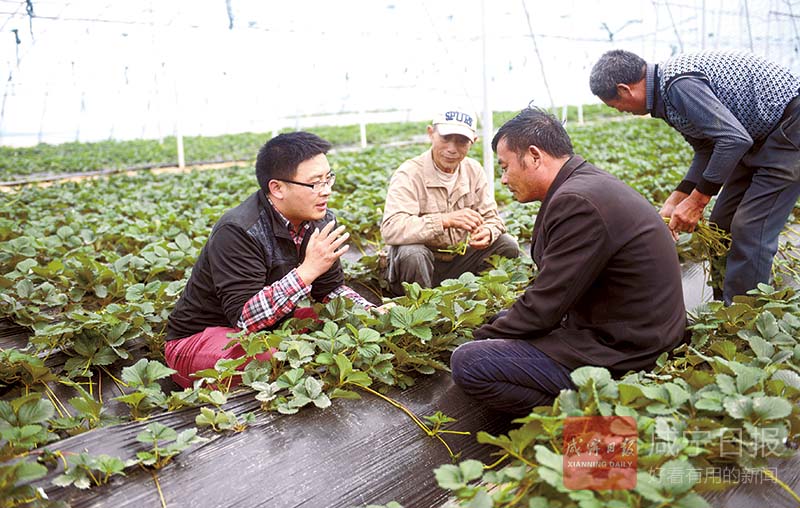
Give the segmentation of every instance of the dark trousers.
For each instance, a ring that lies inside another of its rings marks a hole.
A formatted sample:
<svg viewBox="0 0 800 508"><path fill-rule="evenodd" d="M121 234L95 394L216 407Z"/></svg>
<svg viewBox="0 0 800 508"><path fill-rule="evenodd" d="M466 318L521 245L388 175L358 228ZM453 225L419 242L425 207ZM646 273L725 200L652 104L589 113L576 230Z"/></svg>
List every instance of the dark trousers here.
<svg viewBox="0 0 800 508"><path fill-rule="evenodd" d="M402 296L404 292L402 282L417 283L422 287L433 287L440 284L444 280L458 277L465 272L478 273L490 267L484 260L495 254L508 258L517 258L520 254L519 247L514 239L508 234L501 234L489 247L480 250L468 247L464 255L456 256L446 260L437 258L433 251L425 245L417 244L390 246L388 257L388 278L391 292L397 296Z"/></svg>
<svg viewBox="0 0 800 508"><path fill-rule="evenodd" d="M459 346L454 352L451 359L452 380L469 395L490 407L508 413L526 416L534 406L551 405L562 389L570 389L575 388L570 378L570 370L556 362L526 340L510 339L489 339L470 342Z"/></svg>
<svg viewBox="0 0 800 508"><path fill-rule="evenodd" d="M760 283L769 283L773 259L778 249L779 236L800 195L800 96L790 103L780 123L761 144L752 148L743 158L727 179L712 211L710 220L731 234L731 244L725 263L725 273L722 296L724 301L730 305L733 296L745 294Z"/></svg>

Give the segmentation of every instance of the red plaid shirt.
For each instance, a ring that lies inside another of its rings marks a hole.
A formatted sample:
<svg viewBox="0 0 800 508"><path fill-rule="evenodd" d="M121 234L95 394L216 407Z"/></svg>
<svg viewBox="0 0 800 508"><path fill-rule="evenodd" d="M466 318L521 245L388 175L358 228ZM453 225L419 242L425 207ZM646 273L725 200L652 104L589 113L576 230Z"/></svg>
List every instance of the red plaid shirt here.
<svg viewBox="0 0 800 508"><path fill-rule="evenodd" d="M294 311L298 303L310 293L312 287L305 284L297 274L297 270L293 269L281 279L265 287L246 302L239 320L236 326L250 333L271 327L280 320ZM324 298L324 303L336 297L343 296L366 308L374 306L346 285L342 285L332 291ZM273 206L275 210L284 222L299 252L302 243L310 228L310 222L303 223L297 233L294 229L290 221Z"/></svg>

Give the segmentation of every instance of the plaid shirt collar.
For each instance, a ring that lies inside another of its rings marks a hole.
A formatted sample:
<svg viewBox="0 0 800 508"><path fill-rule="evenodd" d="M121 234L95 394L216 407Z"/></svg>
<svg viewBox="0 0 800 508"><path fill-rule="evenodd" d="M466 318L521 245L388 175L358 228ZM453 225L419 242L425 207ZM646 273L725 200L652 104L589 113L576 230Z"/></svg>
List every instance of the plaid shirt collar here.
<svg viewBox="0 0 800 508"><path fill-rule="evenodd" d="M295 232L290 220L283 215L272 202L267 195L267 200L270 205L278 216L283 222L296 246L300 246L306 233L310 227L310 222L306 221L303 222L300 227L299 232Z"/></svg>

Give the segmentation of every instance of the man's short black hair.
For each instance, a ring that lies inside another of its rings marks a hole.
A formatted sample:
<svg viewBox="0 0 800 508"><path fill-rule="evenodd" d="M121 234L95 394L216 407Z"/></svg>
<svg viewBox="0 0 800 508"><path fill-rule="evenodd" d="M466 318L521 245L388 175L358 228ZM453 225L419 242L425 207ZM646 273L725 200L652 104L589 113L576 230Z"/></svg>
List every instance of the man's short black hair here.
<svg viewBox="0 0 800 508"><path fill-rule="evenodd" d="M320 154L326 154L331 147L329 142L312 133L302 131L281 134L271 139L264 144L259 151L256 162L256 175L260 188L269 195L269 180L280 179L290 180L294 179L298 165L303 162Z"/></svg>
<svg viewBox="0 0 800 508"><path fill-rule="evenodd" d="M492 150L497 153L497 146L500 140L504 138L508 149L521 157L530 145L534 145L556 158L573 155L574 151L570 138L560 121L556 117L544 110L536 107L528 107L504 124L498 131L492 141Z"/></svg>
<svg viewBox="0 0 800 508"><path fill-rule="evenodd" d="M638 82L645 77L646 63L644 59L631 52L623 50L611 50L602 55L598 62L594 65L590 75L590 88L593 94L602 100L606 101L618 98L617 84L624 84L630 85Z"/></svg>

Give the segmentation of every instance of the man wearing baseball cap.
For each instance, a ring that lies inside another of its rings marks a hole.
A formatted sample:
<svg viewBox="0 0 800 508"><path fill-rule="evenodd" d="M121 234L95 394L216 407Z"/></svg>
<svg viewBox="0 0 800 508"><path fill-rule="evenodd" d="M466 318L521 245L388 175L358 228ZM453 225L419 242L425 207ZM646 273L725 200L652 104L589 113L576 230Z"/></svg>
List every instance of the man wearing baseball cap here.
<svg viewBox="0 0 800 508"><path fill-rule="evenodd" d="M477 273L488 267L485 260L494 253L506 257L518 257L519 249L515 240L505 232L505 226L498 213L493 191L479 162L466 156L476 138L476 117L471 111L463 108L448 108L438 113L426 130L432 144L430 149L420 155L401 164L392 177L388 188L381 229L384 242L389 246L388 263L388 280L394 295L403 295L402 282L417 282L423 287L432 287L449 278L455 278L467 271ZM467 242L466 250L462 254L452 247Z"/></svg>

